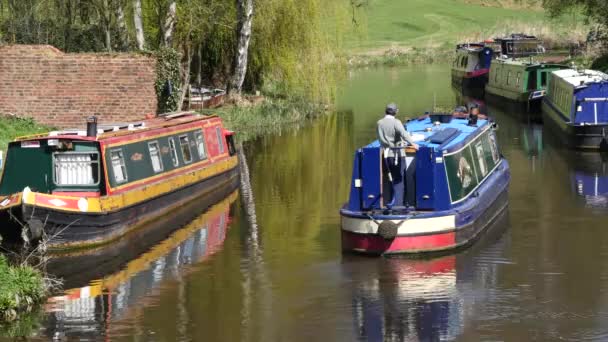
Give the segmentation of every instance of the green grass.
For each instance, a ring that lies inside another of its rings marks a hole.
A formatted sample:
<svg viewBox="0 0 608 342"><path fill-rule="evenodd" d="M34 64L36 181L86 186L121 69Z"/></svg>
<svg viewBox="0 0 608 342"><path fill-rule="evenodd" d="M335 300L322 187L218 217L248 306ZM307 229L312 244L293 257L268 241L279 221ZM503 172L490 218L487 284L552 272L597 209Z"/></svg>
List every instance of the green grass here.
<svg viewBox="0 0 608 342"><path fill-rule="evenodd" d="M567 37L584 25L582 15L569 15L550 21L542 10L526 8L506 8L465 3L464 0L371 0L366 12L365 32L350 35L346 42L347 49L356 54L381 54L388 48L408 49L412 47L440 49L452 49L457 42L470 39L481 39L490 37L494 34L511 32L519 30L525 33Z"/></svg>
<svg viewBox="0 0 608 342"><path fill-rule="evenodd" d="M46 132L52 129L46 126L35 123L33 119L27 118L22 118L10 116L0 116L0 150L6 151L9 142L19 136L45 132Z"/></svg>
<svg viewBox="0 0 608 342"><path fill-rule="evenodd" d="M284 129L302 124L327 112L322 107L311 104L303 100L274 98L265 98L261 103L255 104L235 106L231 105L208 111L202 111L210 113L216 114L222 118L228 129L235 130L238 142L245 142L256 138L265 134L277 133Z"/></svg>
<svg viewBox="0 0 608 342"><path fill-rule="evenodd" d="M0 255L0 320L12 320L16 318L19 311L30 311L35 304L39 303L44 297L46 292L45 280L41 273L37 270L30 266L18 265L20 266L11 266L4 256Z"/></svg>

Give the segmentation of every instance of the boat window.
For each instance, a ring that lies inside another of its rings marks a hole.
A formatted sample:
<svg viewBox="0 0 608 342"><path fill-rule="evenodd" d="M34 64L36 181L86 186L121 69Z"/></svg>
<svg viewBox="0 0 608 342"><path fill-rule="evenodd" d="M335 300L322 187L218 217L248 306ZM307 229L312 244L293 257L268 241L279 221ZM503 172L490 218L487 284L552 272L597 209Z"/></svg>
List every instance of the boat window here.
<svg viewBox="0 0 608 342"><path fill-rule="evenodd" d="M174 167L177 167L179 164L178 155L177 157L177 152L175 144L174 138L170 138L169 141L171 156Z"/></svg>
<svg viewBox="0 0 608 342"><path fill-rule="evenodd" d="M185 163L190 163L192 160L192 156L188 138L187 134L179 137L179 139L182 155Z"/></svg>
<svg viewBox="0 0 608 342"><path fill-rule="evenodd" d="M500 75L500 71L497 66L497 70L496 70L494 83L498 83L499 73Z"/></svg>
<svg viewBox="0 0 608 342"><path fill-rule="evenodd" d="M127 181L127 172L124 159L123 153L121 149L113 150L110 152L112 169L114 176L115 181L118 183L123 183Z"/></svg>
<svg viewBox="0 0 608 342"><path fill-rule="evenodd" d="M99 155L97 152L91 153L67 152L53 153L54 177L54 183L61 186L82 185L95 185L99 184Z"/></svg>
<svg viewBox="0 0 608 342"><path fill-rule="evenodd" d="M207 159L207 155L205 145L203 132L200 130L196 132L195 133L195 139L196 141L199 158L201 160Z"/></svg>
<svg viewBox="0 0 608 342"><path fill-rule="evenodd" d="M511 71L508 71L507 78L507 85L510 85L511 77Z"/></svg>
<svg viewBox="0 0 608 342"><path fill-rule="evenodd" d="M519 86L520 85L521 73L522 72L518 72L516 78L516 86Z"/></svg>
<svg viewBox="0 0 608 342"><path fill-rule="evenodd" d="M488 169L485 160L485 156L483 147L481 139L477 142L475 146L475 151L477 156L479 168L480 168L481 176L482 178L486 176Z"/></svg>
<svg viewBox="0 0 608 342"><path fill-rule="evenodd" d="M466 67L467 67L468 63L468 56L465 56L463 66Z"/></svg>
<svg viewBox="0 0 608 342"><path fill-rule="evenodd" d="M224 153L224 145L222 137L223 135L220 128L218 127L216 127L216 132L218 143L219 149L219 153L222 154Z"/></svg>
<svg viewBox="0 0 608 342"><path fill-rule="evenodd" d="M163 165L160 153L159 143L157 141L153 141L148 143L149 152L153 169L155 173L157 173L163 171Z"/></svg>
<svg viewBox="0 0 608 342"><path fill-rule="evenodd" d="M547 72L541 72L541 85L542 87L546 86L547 82Z"/></svg>

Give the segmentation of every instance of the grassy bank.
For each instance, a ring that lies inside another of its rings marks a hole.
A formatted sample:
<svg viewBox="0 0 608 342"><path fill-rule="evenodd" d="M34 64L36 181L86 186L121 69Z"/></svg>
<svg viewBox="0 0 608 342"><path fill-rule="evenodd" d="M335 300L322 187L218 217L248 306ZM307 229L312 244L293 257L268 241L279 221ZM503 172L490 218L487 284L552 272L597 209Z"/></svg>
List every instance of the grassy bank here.
<svg viewBox="0 0 608 342"><path fill-rule="evenodd" d="M13 140L15 137L32 134L46 132L52 129L46 126L35 123L31 118L21 118L13 116L0 116L0 150L6 151L9 142Z"/></svg>
<svg viewBox="0 0 608 342"><path fill-rule="evenodd" d="M228 105L218 109L203 112L216 114L222 118L228 128L235 131L239 142L245 142L256 138L265 134L277 133L289 127L299 125L326 113L325 107L308 103L305 100L273 98L261 98L256 101L242 103L238 105Z"/></svg>
<svg viewBox="0 0 608 342"><path fill-rule="evenodd" d="M353 67L375 65L398 65L417 63L442 62L450 61L457 42L476 41L517 32L522 32L539 36L549 48L562 48L585 40L588 29L582 14L572 13L551 20L535 1L528 2L501 0L412 0L406 1L384 0L371 1L366 11L365 28L347 38L346 43L349 65Z"/></svg>
<svg viewBox="0 0 608 342"><path fill-rule="evenodd" d="M41 272L30 266L22 265L14 266L10 265L5 257L0 254L0 321L11 321L16 319L21 312L29 312L39 303L45 298L47 288L46 287L44 278Z"/></svg>

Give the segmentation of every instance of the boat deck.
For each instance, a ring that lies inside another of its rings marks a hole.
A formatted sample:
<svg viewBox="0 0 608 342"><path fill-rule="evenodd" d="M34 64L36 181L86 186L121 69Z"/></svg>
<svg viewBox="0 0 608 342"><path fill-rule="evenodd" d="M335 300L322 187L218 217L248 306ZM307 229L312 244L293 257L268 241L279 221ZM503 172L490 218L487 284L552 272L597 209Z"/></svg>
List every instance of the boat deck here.
<svg viewBox="0 0 608 342"><path fill-rule="evenodd" d="M431 148L437 150L451 150L461 145L470 138L477 135L473 133L488 123L488 119L478 119L476 126L468 126L468 119L453 117L449 123L441 123L437 125L432 122L429 116L417 119L413 119L405 124L407 130L419 146ZM380 141L376 140L365 147L380 147Z"/></svg>

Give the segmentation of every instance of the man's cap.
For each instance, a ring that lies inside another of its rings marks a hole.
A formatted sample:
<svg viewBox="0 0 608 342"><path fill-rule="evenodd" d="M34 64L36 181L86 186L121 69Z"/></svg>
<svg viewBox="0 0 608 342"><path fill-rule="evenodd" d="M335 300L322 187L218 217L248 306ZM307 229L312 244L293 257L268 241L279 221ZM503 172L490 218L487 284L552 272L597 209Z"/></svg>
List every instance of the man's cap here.
<svg viewBox="0 0 608 342"><path fill-rule="evenodd" d="M386 108L385 113L388 114L393 115L397 114L398 110L398 108L396 104L395 103L391 103L386 106Z"/></svg>

